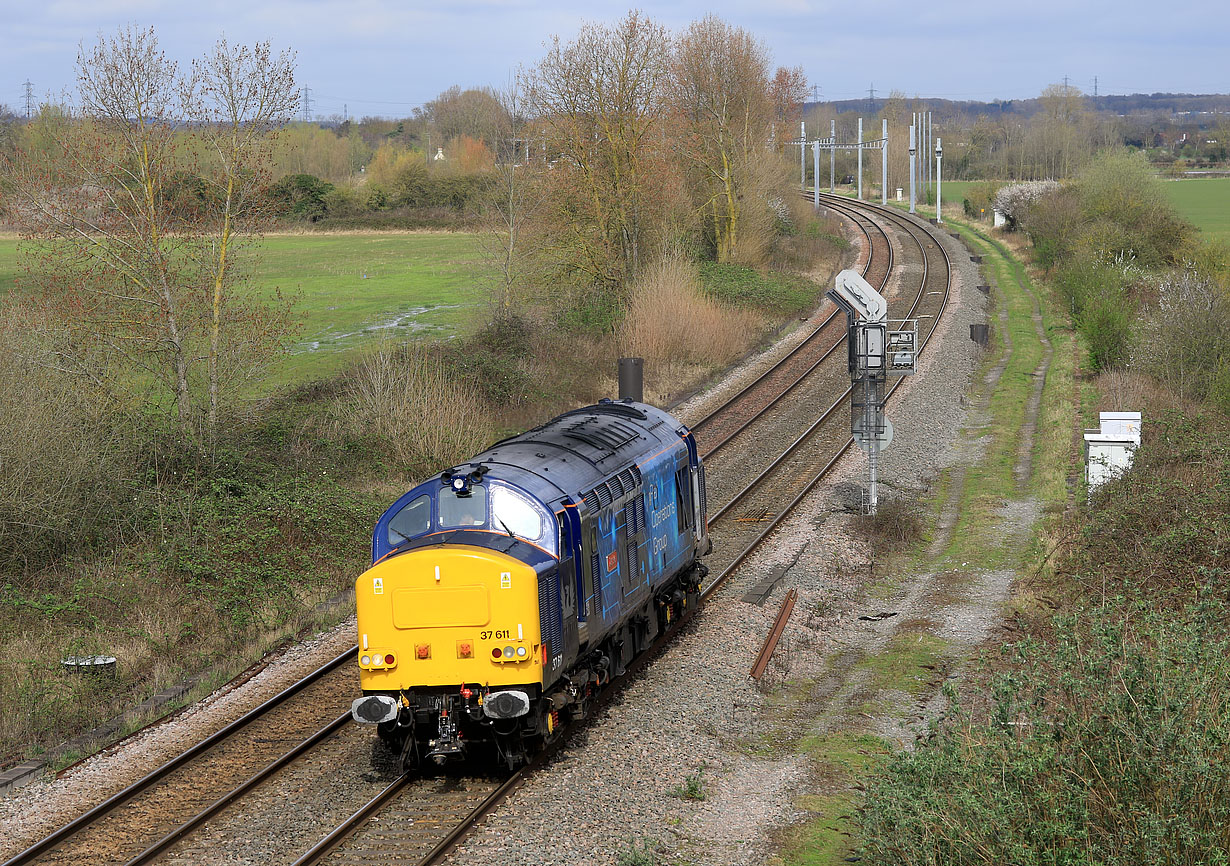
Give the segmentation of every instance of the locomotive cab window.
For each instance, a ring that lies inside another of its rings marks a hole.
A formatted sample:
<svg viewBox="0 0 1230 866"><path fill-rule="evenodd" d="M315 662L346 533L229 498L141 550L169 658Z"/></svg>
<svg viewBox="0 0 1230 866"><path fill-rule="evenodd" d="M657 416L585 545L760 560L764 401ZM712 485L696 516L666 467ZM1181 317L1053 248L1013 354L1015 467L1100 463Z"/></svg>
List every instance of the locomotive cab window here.
<svg viewBox="0 0 1230 866"><path fill-rule="evenodd" d="M438 495L439 523L441 528L471 527L485 525L487 518L487 490L484 486L474 485L463 496L450 488L441 489Z"/></svg>
<svg viewBox="0 0 1230 866"><path fill-rule="evenodd" d="M691 489L691 480L689 467L686 465L676 471L675 476L676 508L678 532L682 534L693 526L693 515Z"/></svg>
<svg viewBox="0 0 1230 866"><path fill-rule="evenodd" d="M506 532L520 539L534 543L554 553L557 548L557 524L553 516L531 499L511 488L500 485L491 489L492 530Z"/></svg>
<svg viewBox="0 0 1230 866"><path fill-rule="evenodd" d="M414 499L394 515L387 525L387 536L389 545L396 545L427 533L430 527L431 511L430 496L424 494Z"/></svg>

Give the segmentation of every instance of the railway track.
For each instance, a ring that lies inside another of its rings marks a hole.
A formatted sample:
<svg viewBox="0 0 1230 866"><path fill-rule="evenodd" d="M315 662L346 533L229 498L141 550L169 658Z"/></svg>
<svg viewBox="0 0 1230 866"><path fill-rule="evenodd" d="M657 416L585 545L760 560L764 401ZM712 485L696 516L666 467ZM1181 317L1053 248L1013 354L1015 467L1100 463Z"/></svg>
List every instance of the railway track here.
<svg viewBox="0 0 1230 866"><path fill-rule="evenodd" d="M289 689L3 864L9 866L37 863L112 863L136 866L171 855L204 826L308 756L343 739L355 674L348 664L358 647L342 654ZM843 406L850 397L844 355L836 353L846 337L844 317L834 312L775 366L693 426L707 461L732 442L766 441L776 412L780 423L792 423L789 410L827 392L832 402L799 436L743 479L709 518L719 559L711 560L712 578L703 595L712 596L853 444ZM396 777L350 808L332 831L294 861L294 866L318 863L363 864L417 860L423 866L438 862L474 824L547 760L546 754L505 780ZM835 196L821 196L824 205L850 219L866 239L861 271L872 284L884 291L898 259L883 222L894 223L917 251L920 278L907 313L889 305L892 318L920 318L920 352L925 350L947 302L950 264L942 246L919 224L896 211ZM633 666L642 666L676 635L671 631ZM300 720L288 734L287 718Z"/></svg>
<svg viewBox="0 0 1230 866"><path fill-rule="evenodd" d="M820 323L802 342L761 375L741 389L692 426L704 459L709 458L742 433L758 418L792 393L845 343L845 317L831 304L826 302ZM864 277L880 291L884 290L892 270L894 255L891 240L881 225L863 215L853 208L839 209L865 239L857 266Z"/></svg>

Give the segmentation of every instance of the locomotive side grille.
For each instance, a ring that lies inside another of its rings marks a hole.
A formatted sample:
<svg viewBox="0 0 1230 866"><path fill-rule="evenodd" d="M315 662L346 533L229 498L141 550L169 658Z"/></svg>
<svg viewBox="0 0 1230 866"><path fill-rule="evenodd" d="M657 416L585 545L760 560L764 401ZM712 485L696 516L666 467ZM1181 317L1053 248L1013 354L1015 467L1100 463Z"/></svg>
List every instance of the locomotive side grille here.
<svg viewBox="0 0 1230 866"><path fill-rule="evenodd" d="M610 504L613 499L610 491L605 484L599 484L594 491L598 500L600 508L604 508Z"/></svg>
<svg viewBox="0 0 1230 866"><path fill-rule="evenodd" d="M595 491L591 491L583 496L588 510L592 513L595 513L599 510L600 506L598 495Z"/></svg>
<svg viewBox="0 0 1230 866"><path fill-rule="evenodd" d="M640 572L637 547L637 543L634 539L630 539L627 544L627 560L630 579L636 579L640 577Z"/></svg>
<svg viewBox="0 0 1230 866"><path fill-rule="evenodd" d="M706 521L707 509L707 501L704 464L701 464L698 469L698 475L700 510L699 521Z"/></svg>
<svg viewBox="0 0 1230 866"><path fill-rule="evenodd" d="M597 615L601 616L603 610L601 585L602 577L599 554L595 551L591 557L591 569L593 588L593 613Z"/></svg>
<svg viewBox="0 0 1230 866"><path fill-rule="evenodd" d="M621 475L617 475L608 481L607 484L611 492L613 498L621 498L627 491L623 484Z"/></svg>
<svg viewBox="0 0 1230 866"><path fill-rule="evenodd" d="M539 576L538 591L542 642L550 644L552 654L562 651L562 612L558 569L554 569Z"/></svg>
<svg viewBox="0 0 1230 866"><path fill-rule="evenodd" d="M633 500L629 511L628 530L630 535L634 535L640 532L643 527L643 517L642 513L643 501L643 496L637 497Z"/></svg>

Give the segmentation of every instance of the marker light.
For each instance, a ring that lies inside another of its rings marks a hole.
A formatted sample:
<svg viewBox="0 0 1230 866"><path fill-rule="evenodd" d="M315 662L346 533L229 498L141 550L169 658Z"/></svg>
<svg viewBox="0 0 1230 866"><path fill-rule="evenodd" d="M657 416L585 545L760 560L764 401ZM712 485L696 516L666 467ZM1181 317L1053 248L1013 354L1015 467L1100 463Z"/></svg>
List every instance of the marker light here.
<svg viewBox="0 0 1230 866"><path fill-rule="evenodd" d="M498 647L492 649L492 657L496 659L501 658L503 654L501 649Z"/></svg>
<svg viewBox="0 0 1230 866"><path fill-rule="evenodd" d="M394 655L390 654L386 654L384 658L384 664L390 667L395 665L395 659Z"/></svg>
<svg viewBox="0 0 1230 866"><path fill-rule="evenodd" d="M515 651L512 646L506 646L503 650L503 656L510 659L514 657Z"/></svg>
<svg viewBox="0 0 1230 866"><path fill-rule="evenodd" d="M366 666L371 665L371 657L367 655L363 655L360 659L361 665Z"/></svg>
<svg viewBox="0 0 1230 866"><path fill-rule="evenodd" d="M524 646L516 647L516 655L521 658L523 658L527 655L527 651Z"/></svg>

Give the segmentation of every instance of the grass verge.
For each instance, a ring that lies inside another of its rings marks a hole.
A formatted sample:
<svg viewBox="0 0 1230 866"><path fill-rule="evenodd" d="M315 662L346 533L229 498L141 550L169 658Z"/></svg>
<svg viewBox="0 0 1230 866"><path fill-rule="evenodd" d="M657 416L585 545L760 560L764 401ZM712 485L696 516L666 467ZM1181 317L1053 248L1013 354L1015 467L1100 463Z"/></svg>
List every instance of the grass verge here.
<svg viewBox="0 0 1230 866"><path fill-rule="evenodd" d="M1007 247L962 223L948 226L960 230L973 252L983 254L984 272L997 286L994 309L1006 312L1006 326L993 328L998 337L981 370L984 376L1011 351L995 389L977 385L973 396L976 407L985 407L977 429L963 430L964 476L947 469L933 486L914 534L923 533L921 541L890 560L890 574L868 590L883 597L900 589L903 574L933 573L937 606L962 602L973 584L970 574L1006 568L1028 568L1040 547L1036 540L1039 527L1028 522L1014 527L1011 504L1028 499L1062 502L1066 495L1066 477L1071 457L1071 431L1076 419L1073 336L1052 308L1048 294L1038 288ZM852 668L865 685L854 697L865 699L848 713L838 734L804 741L840 756L849 754L840 741L871 736L861 715L905 715L900 699L884 701L884 695L905 693L913 704L938 690L948 669L958 662L954 647L932 633L933 622L902 622L880 653L863 655ZM835 866L857 855L862 841L859 817L865 784L875 776L890 750L882 742L874 760L836 760L845 767L840 775L818 771L815 796L803 802L816 814L783 838L782 863L786 866ZM1032 455L1034 472L1027 486L1018 486L1014 473L1020 449L1023 423L1043 350L1033 322L1034 304L1026 288L1040 300L1044 330L1055 349L1047 377ZM929 552L941 511L955 499L958 519L948 542L933 558Z"/></svg>

